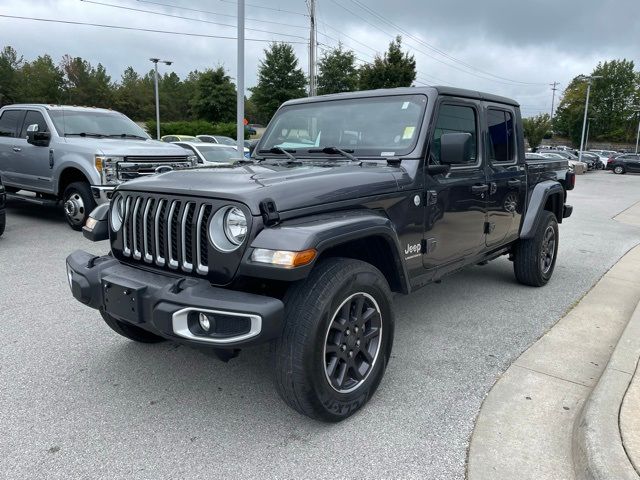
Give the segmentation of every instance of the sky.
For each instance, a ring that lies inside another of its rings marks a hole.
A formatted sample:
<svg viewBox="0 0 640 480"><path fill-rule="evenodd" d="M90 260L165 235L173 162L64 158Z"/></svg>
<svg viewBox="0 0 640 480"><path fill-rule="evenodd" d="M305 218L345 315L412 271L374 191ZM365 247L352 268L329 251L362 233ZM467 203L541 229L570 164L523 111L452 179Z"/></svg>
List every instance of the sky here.
<svg viewBox="0 0 640 480"><path fill-rule="evenodd" d="M550 112L552 99L551 83L558 82L558 95L576 75L590 73L598 62L624 58L633 60L640 71L640 0L395 0L317 0L319 55L340 43L356 53L359 63L370 62L377 53L384 52L395 35L402 35L405 49L416 57L418 76L416 84L447 85L484 91L514 98L520 102L524 116ZM150 56L173 61L170 67L160 65L160 71L172 70L182 77L190 72L223 65L231 77L236 76L236 43L234 39L199 37L5 18L1 15L21 16L235 38L237 4L232 0L33 0L25 10L25 0L0 0L0 45L12 45L27 61L47 52L58 63L64 54L82 57L93 64L102 63L115 82L128 65L141 72L151 69ZM246 38L262 41L247 41L245 48L246 87L254 86L263 50L273 41L292 41L304 72L308 72L309 17L306 0L246 0Z"/></svg>

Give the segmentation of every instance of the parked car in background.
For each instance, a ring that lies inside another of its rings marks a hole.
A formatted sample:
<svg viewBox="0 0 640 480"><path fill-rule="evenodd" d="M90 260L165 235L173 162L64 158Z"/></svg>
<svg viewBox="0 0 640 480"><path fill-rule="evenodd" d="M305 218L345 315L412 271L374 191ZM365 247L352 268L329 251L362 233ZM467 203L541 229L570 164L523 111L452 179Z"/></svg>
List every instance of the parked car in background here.
<svg viewBox="0 0 640 480"><path fill-rule="evenodd" d="M6 222L6 211L5 207L6 201L6 195L5 190L0 177L0 237L4 233Z"/></svg>
<svg viewBox="0 0 640 480"><path fill-rule="evenodd" d="M166 135L161 137L161 141L169 143L172 143L180 141L191 142L195 142L202 141L197 138L197 137L185 135Z"/></svg>
<svg viewBox="0 0 640 480"><path fill-rule="evenodd" d="M623 154L613 158L613 157L608 160L607 166L607 170L612 170L616 174L624 174L628 172L633 173L640 173L640 154Z"/></svg>
<svg viewBox="0 0 640 480"><path fill-rule="evenodd" d="M235 147L237 147L237 141L231 137L216 135L198 135L197 137L201 142L220 144ZM243 154L244 153L247 157L250 152L249 148L245 145Z"/></svg>
<svg viewBox="0 0 640 480"><path fill-rule="evenodd" d="M586 173L588 169L587 164L576 160L569 159L564 155L562 155L566 152L557 151L555 152L541 152L540 155L550 159L560 159L568 161L569 169L573 172L578 175Z"/></svg>
<svg viewBox="0 0 640 480"><path fill-rule="evenodd" d="M571 162L579 162L578 156L574 154L566 146L564 150L548 151L542 151L539 153L552 153L560 156ZM584 163L586 167L586 171L594 170L597 167L593 158L583 158L582 163Z"/></svg>
<svg viewBox="0 0 640 480"><path fill-rule="evenodd" d="M525 155L525 159L528 160L543 160L547 158L549 158L542 155L543 154L527 152Z"/></svg>
<svg viewBox="0 0 640 480"><path fill-rule="evenodd" d="M152 140L144 130L126 116L116 111L96 108L33 104L4 106L0 111L0 176L8 193L33 203L62 202L67 220L73 229L80 230L96 204L108 202L116 185L131 179L156 173L160 167L174 169L189 167L195 164L195 158L178 146ZM37 196L16 194L20 191L33 192Z"/></svg>
<svg viewBox="0 0 640 480"><path fill-rule="evenodd" d="M584 151L581 157L583 162L588 164L590 170L594 169L596 170L600 170L605 168L606 162L607 161L603 162L598 154ZM593 168L589 165L592 164ZM579 152L577 152L580 158Z"/></svg>
<svg viewBox="0 0 640 480"><path fill-rule="evenodd" d="M198 158L198 164L203 165L233 164L240 159L236 147L229 146L220 144L200 142L176 142L176 145L178 145L193 152Z"/></svg>

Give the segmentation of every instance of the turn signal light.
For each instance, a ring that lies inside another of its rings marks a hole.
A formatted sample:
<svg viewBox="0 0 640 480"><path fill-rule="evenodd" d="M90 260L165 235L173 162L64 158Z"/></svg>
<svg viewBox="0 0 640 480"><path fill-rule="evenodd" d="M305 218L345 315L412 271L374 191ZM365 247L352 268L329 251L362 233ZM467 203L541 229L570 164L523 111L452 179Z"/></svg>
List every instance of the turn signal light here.
<svg viewBox="0 0 640 480"><path fill-rule="evenodd" d="M306 265L312 262L317 257L317 251L314 249L310 249L298 252L277 250L261 249L259 248L254 250L251 257L252 261L259 263L263 263L288 268L292 268Z"/></svg>

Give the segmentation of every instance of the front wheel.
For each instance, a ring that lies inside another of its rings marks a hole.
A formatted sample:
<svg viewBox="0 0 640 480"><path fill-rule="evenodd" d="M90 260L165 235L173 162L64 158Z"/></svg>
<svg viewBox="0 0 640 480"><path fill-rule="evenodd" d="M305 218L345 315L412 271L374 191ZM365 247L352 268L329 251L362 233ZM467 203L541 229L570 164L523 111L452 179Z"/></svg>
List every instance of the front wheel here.
<svg viewBox="0 0 640 480"><path fill-rule="evenodd" d="M553 273L557 257L559 236L559 230L556 217L552 212L544 211L541 218L536 232L533 238L519 240L514 248L514 272L518 281L523 284L538 287L546 285Z"/></svg>
<svg viewBox="0 0 640 480"><path fill-rule="evenodd" d="M285 297L285 324L282 336L274 344L274 362L276 387L283 400L295 410L314 419L331 422L338 422L350 416L366 404L376 390L384 374L391 352L394 329L394 321L391 307L392 297L387 281L380 271L368 263L347 258L330 258L318 264L307 279L291 287Z"/></svg>
<svg viewBox="0 0 640 480"><path fill-rule="evenodd" d="M92 210L96 207L96 203L92 195L90 185L85 182L73 182L65 190L63 196L63 206L66 220L73 230L81 230Z"/></svg>

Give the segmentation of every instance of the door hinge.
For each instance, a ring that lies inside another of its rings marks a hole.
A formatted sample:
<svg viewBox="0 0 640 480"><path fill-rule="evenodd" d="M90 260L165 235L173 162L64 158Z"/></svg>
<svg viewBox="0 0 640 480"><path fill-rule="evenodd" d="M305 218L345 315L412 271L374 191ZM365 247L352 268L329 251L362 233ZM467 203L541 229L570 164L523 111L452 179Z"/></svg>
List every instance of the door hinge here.
<svg viewBox="0 0 640 480"><path fill-rule="evenodd" d="M485 222L484 225L484 233L487 234L491 234L495 229L495 223L491 222Z"/></svg>
<svg viewBox="0 0 640 480"><path fill-rule="evenodd" d="M425 196L425 200L426 206L431 206L436 205L437 201L438 195L437 191L431 190L430 190L426 192Z"/></svg>
<svg viewBox="0 0 640 480"><path fill-rule="evenodd" d="M421 253L424 254L429 254L433 252L437 247L438 241L434 238L430 238L426 239L421 240Z"/></svg>

